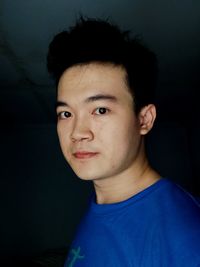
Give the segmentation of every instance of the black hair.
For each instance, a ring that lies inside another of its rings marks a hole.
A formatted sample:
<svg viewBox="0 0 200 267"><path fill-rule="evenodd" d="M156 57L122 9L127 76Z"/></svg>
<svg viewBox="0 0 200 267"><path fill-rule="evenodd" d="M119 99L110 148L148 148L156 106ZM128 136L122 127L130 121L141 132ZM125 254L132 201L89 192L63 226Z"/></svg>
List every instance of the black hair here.
<svg viewBox="0 0 200 267"><path fill-rule="evenodd" d="M141 42L138 38L130 38L130 33L127 31L121 31L116 25L112 24L107 21L98 19L86 18L81 17L76 23L74 27L72 27L67 31L63 31L55 36L49 46L49 49L47 57L47 67L49 72L54 78L57 86L61 76L66 69L75 65L86 64L93 62L106 63L110 63L117 66L122 66L125 70L127 74L127 83L134 100L134 105L136 113L144 106L151 103L154 103L154 93L157 76L157 62L155 54L144 45Z"/></svg>

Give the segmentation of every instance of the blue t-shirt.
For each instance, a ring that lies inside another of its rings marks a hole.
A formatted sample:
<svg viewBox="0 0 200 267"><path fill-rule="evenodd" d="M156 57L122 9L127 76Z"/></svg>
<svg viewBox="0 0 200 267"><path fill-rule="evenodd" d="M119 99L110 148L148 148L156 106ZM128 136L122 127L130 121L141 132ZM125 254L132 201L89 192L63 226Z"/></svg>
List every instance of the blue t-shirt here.
<svg viewBox="0 0 200 267"><path fill-rule="evenodd" d="M163 178L144 190L125 201L113 204L95 204L95 197L91 201L87 211L79 227L65 263L65 267L195 267L200 266L200 207L197 201L188 193L178 186L166 179Z"/></svg>

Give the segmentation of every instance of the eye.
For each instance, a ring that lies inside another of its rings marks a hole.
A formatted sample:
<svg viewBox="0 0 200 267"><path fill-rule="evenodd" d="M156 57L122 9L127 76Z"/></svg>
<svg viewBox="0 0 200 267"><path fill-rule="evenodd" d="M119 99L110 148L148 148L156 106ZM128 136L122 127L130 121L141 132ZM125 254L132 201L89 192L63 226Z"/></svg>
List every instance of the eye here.
<svg viewBox="0 0 200 267"><path fill-rule="evenodd" d="M108 109L104 107L99 107L101 108L97 108L94 112L94 114L99 115L103 115L109 112L109 110Z"/></svg>
<svg viewBox="0 0 200 267"><path fill-rule="evenodd" d="M67 111L62 111L64 112L59 112L58 115L58 119L66 119L71 117L73 115L71 113Z"/></svg>

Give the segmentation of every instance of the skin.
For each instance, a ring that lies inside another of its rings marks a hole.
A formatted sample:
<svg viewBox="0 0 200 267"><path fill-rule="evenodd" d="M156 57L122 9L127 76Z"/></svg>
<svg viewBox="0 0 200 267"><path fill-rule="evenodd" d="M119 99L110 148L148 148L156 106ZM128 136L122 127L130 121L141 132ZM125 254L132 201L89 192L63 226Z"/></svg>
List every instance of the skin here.
<svg viewBox="0 0 200 267"><path fill-rule="evenodd" d="M58 117L57 128L58 135L62 151L66 159L74 171L81 179L93 181L96 194L96 200L98 204L107 203L113 203L125 200L141 191L157 181L161 177L158 173L152 169L148 162L145 152L144 145L144 136L149 132L153 125L156 115L156 111L155 106L151 104L141 109L140 113L136 116L134 109L134 101L125 81L126 71L121 67L110 64L90 63L91 64L73 66L64 72L59 81L57 99L57 113Z"/></svg>

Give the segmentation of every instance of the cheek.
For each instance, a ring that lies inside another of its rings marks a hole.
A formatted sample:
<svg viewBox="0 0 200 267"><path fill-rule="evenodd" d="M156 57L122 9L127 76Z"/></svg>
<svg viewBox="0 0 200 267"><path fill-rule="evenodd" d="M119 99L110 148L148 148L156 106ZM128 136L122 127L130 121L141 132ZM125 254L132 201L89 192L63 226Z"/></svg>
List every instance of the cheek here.
<svg viewBox="0 0 200 267"><path fill-rule="evenodd" d="M128 150L130 154L131 155L135 154L139 147L141 137L139 131L140 130L136 127L130 127L128 132L127 133L125 141L125 145Z"/></svg>
<svg viewBox="0 0 200 267"><path fill-rule="evenodd" d="M117 132L117 128L109 122L104 124L98 125L97 124L95 128L94 129L94 135L98 141L100 146L101 146L109 150L113 149L114 144L112 143L116 142L117 137L116 136Z"/></svg>
<svg viewBox="0 0 200 267"><path fill-rule="evenodd" d="M66 157L66 155L69 150L69 129L65 129L67 128L63 125L59 124L57 124L57 131L59 142L63 153Z"/></svg>
<svg viewBox="0 0 200 267"><path fill-rule="evenodd" d="M60 144L60 146L63 142L64 134L64 132L60 124L58 122L57 127L57 133Z"/></svg>
<svg viewBox="0 0 200 267"><path fill-rule="evenodd" d="M118 127L118 131L116 131L113 137L113 140L115 148L115 154L117 155L120 153L124 155L122 156L129 156L135 153L134 151L137 150L138 144L139 146L140 138L139 129L137 124L136 123L131 121L130 123L119 128Z"/></svg>
<svg viewBox="0 0 200 267"><path fill-rule="evenodd" d="M106 146L108 150L116 150L120 148L120 150L124 148L125 146L129 146L133 142L135 138L134 137L139 133L139 129L136 121L132 119L132 117L128 119L126 119L122 118L122 119L115 121L107 121L106 123L93 125L95 126L93 129L98 140L98 141Z"/></svg>

